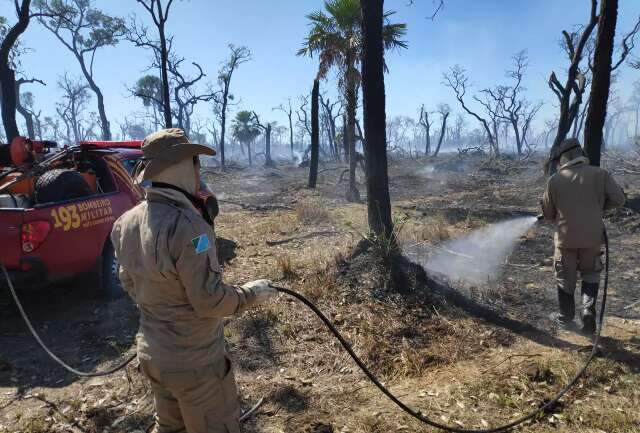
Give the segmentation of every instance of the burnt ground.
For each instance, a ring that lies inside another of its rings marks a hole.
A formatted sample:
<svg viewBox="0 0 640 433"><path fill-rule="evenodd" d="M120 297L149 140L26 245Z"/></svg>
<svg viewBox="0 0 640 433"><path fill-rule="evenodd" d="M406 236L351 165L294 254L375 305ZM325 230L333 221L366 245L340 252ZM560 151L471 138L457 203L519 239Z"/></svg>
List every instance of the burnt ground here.
<svg viewBox="0 0 640 433"><path fill-rule="evenodd" d="M359 354L398 396L437 421L466 428L491 426L526 413L564 386L585 360L591 343L584 337L554 328L546 316L556 309L551 227L541 226L521 238L498 279L476 286L442 280L404 263L402 279L390 274L384 243L376 243L367 252L353 253L366 232L366 206L343 201L345 185L339 182L343 167L329 164L322 167L317 191L306 190L306 170L292 167L246 169L207 173L207 179L221 199L222 212L216 223L216 232L224 241L225 277L234 284L265 277L306 294L334 321ZM264 406L242 427L244 432L346 432L429 431L401 412L366 380L315 317L293 300L280 296L276 301L231 319L225 330L244 408L265 397ZM9 296L0 295L0 432L143 432L152 422L152 402L148 386L134 365L107 378L79 379L53 364L30 337ZM624 308L637 301L640 270L640 170L612 155L605 162L625 188L629 198L628 206L607 215L612 257L608 314L600 355L579 384L556 409L519 428L522 432L640 432L640 339L637 334L640 307ZM485 225L527 213L535 213L544 184L539 161L488 161L479 157L444 156L438 159L393 160L390 167L391 194L403 244L420 244L427 255L440 243ZM39 332L54 351L79 370L105 369L132 353L138 313L127 299L107 302L97 297L90 278L22 293L23 302Z"/></svg>

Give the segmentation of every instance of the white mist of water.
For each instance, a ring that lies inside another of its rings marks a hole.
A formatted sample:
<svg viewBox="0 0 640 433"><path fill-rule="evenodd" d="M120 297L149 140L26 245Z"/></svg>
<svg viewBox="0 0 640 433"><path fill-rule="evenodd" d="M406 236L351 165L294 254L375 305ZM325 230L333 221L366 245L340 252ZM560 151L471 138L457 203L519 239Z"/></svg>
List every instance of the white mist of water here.
<svg viewBox="0 0 640 433"><path fill-rule="evenodd" d="M428 177L436 172L435 171L435 166L433 165L427 165L417 170L416 174L419 176Z"/></svg>
<svg viewBox="0 0 640 433"><path fill-rule="evenodd" d="M478 285L497 278L507 258L514 249L519 238L529 231L537 221L536 217L521 217L506 221L489 225L460 238L449 241L437 246L434 254L424 260L423 266L429 272L440 274L452 281L463 281L470 284ZM415 251L412 255L416 256Z"/></svg>
<svg viewBox="0 0 640 433"><path fill-rule="evenodd" d="M299 164L302 162L304 155L304 153L299 151L294 150L293 152L294 160L295 164Z"/></svg>

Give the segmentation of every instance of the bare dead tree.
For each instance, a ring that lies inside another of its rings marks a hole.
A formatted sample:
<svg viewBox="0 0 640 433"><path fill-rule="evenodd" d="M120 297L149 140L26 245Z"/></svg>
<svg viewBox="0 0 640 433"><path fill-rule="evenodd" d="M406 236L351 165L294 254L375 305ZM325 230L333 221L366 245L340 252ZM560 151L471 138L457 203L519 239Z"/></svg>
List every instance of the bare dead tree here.
<svg viewBox="0 0 640 433"><path fill-rule="evenodd" d="M60 123L60 118L48 116L45 116L43 120L43 135L42 133L43 138L46 136L56 142L60 142L63 138L59 128L61 128Z"/></svg>
<svg viewBox="0 0 640 433"><path fill-rule="evenodd" d="M523 81L528 65L528 57L525 50L521 50L512 57L514 67L512 70L507 71L506 75L513 80L513 84L507 85L500 85L492 89L489 88L481 90L487 98L482 104L498 119L508 123L513 130L518 154L522 156L524 144L526 141L525 135L533 118L542 106L542 101L531 105L523 95L525 89ZM488 101L493 99L493 104Z"/></svg>
<svg viewBox="0 0 640 433"><path fill-rule="evenodd" d="M430 113L425 108L423 103L420 109L419 124L424 128L425 140L425 155L429 155L431 152L431 148L430 131L432 122L429 118Z"/></svg>
<svg viewBox="0 0 640 433"><path fill-rule="evenodd" d="M44 140L44 130L45 128L43 124L42 113L41 109L36 112L33 112L34 123L35 127L36 137L37 140Z"/></svg>
<svg viewBox="0 0 640 433"><path fill-rule="evenodd" d="M574 120L573 126L572 137L575 138L579 138L580 134L582 131L586 117L587 112L590 104L590 98L588 98L586 102L582 106ZM587 87L590 85L589 81L587 81Z"/></svg>
<svg viewBox="0 0 640 433"><path fill-rule="evenodd" d="M196 70L195 76L191 77L187 76L181 71L181 67L185 59L181 58L170 57L168 64L168 70L171 75L173 98L176 107L175 116L178 127L184 130L188 136L191 131L191 116L196 105L200 102L209 102L215 98L216 93L212 91L201 93L197 93L196 86L206 75L198 63L192 61L192 64Z"/></svg>
<svg viewBox="0 0 640 433"><path fill-rule="evenodd" d="M341 100L338 100L332 103L329 98L325 98L320 94L320 103L323 109L324 114L325 126L329 140L330 148L336 159L340 159L337 141L337 134L336 121L342 114L344 106Z"/></svg>
<svg viewBox="0 0 640 433"><path fill-rule="evenodd" d="M16 81L16 110L24 119L27 130L27 134L30 139L35 139L36 134L36 130L34 118L34 111L28 107L33 105L33 95L28 92L25 94L21 93L21 86L32 83L36 83L47 86L42 80L34 78L29 79L25 78L21 78Z"/></svg>
<svg viewBox="0 0 640 433"><path fill-rule="evenodd" d="M611 92L607 106L608 107L606 120L603 129L603 140L602 149L605 150L609 146L613 144L616 128L624 114L628 112L629 107L622 104L620 97L615 94L615 92Z"/></svg>
<svg viewBox="0 0 640 433"><path fill-rule="evenodd" d="M452 67L448 73L443 74L443 84L453 90L458 101L462 105L463 110L480 122L487 136L491 148L495 154L499 154L499 149L497 145L497 138L495 133L496 129L491 129L487 120L476 112L471 110L464 101L469 86L470 88L469 80L464 69L458 65Z"/></svg>
<svg viewBox="0 0 640 433"><path fill-rule="evenodd" d="M23 104L25 110L30 114L33 120L34 128L34 134L35 138L39 140L43 140L43 131L44 127L42 121L42 110L35 110L35 97L32 92L25 92L20 95L20 102L22 106Z"/></svg>
<svg viewBox="0 0 640 433"><path fill-rule="evenodd" d="M298 120L299 124L310 137L312 132L311 130L310 115L309 111L310 96L306 95L301 95L299 98L299 107L296 113Z"/></svg>
<svg viewBox="0 0 640 433"><path fill-rule="evenodd" d="M293 126L293 111L290 98L286 107L282 103L278 106L273 108L275 110L279 110L285 113L287 116L289 124L289 133L290 143L291 159L294 160L294 142L293 133L294 135Z"/></svg>
<svg viewBox="0 0 640 433"><path fill-rule="evenodd" d="M120 123L119 122L119 127L121 131L121 140L142 140L152 131L147 128L144 121L140 122L140 118L135 117L132 119L127 116L126 115Z"/></svg>
<svg viewBox="0 0 640 433"><path fill-rule="evenodd" d="M586 78L580 67L583 57L585 47L598 21L597 10L597 0L591 0L591 9L588 23L580 30L570 33L564 30L562 33L570 62L565 83L561 84L555 72L552 72L548 81L548 85L558 98L560 111L556 136L553 143L551 152L565 139L569 132L574 119L578 112L586 86ZM544 170L548 172L550 167L548 163Z"/></svg>
<svg viewBox="0 0 640 433"><path fill-rule="evenodd" d="M263 131L265 138L265 166L270 167L274 166L274 164L271 155L271 145L272 127L272 123L266 122L265 124L261 123L259 117L254 110L252 113L254 117L254 123L259 129Z"/></svg>
<svg viewBox="0 0 640 433"><path fill-rule="evenodd" d="M64 92L60 102L56 104L56 111L64 123L67 131L66 140L69 142L77 143L85 138L86 134L83 132L92 128L87 125L83 125L83 113L86 109L86 107L90 100L89 87L83 80L70 78L67 73L59 79L58 84L59 88Z"/></svg>
<svg viewBox="0 0 640 433"><path fill-rule="evenodd" d="M543 106L543 102L539 102L531 107L525 106L523 111L524 115L523 117L522 132L522 140L523 146L527 147L529 153L532 149L528 140L528 136L530 131L533 120Z"/></svg>
<svg viewBox="0 0 640 433"><path fill-rule="evenodd" d="M207 126L207 131L211 134L212 138L213 145L217 152L219 152L219 135L217 127L215 121L212 121L208 127Z"/></svg>
<svg viewBox="0 0 640 433"><path fill-rule="evenodd" d="M457 114L454 125L452 137L457 146L460 146L462 139L464 127L466 122L464 116L461 114Z"/></svg>
<svg viewBox="0 0 640 433"><path fill-rule="evenodd" d="M231 92L231 84L234 73L240 65L245 63L251 60L251 52L247 47L243 46L237 47L229 43L230 54L228 59L221 68L218 73L218 82L219 90L215 94L215 102L216 110L218 114L220 123L220 136L219 145L221 166L224 168L225 164L225 145L226 135L227 113L230 102L234 100L234 96Z"/></svg>
<svg viewBox="0 0 640 433"><path fill-rule="evenodd" d="M101 124L102 139L111 140L111 131L105 108L104 96L95 79L94 64L96 53L100 48L116 45L127 32L124 20L118 17L112 17L93 7L92 0L38 0L36 4L39 11L49 17L41 16L38 21L55 36L73 55L79 64L82 72L90 88L96 96L97 106Z"/></svg>
<svg viewBox="0 0 640 433"><path fill-rule="evenodd" d="M157 66L159 70L162 84L161 90L163 109L165 128L171 128L173 123L171 105L168 70L169 54L172 42L172 38L167 35L166 29L166 25L173 0L166 0L166 4L163 7L163 0L136 0L147 12L152 19L158 33L157 39L150 36L146 26L137 24L133 19L126 38L139 47L151 49L157 61Z"/></svg>
<svg viewBox="0 0 640 433"><path fill-rule="evenodd" d="M439 104L437 111L441 117L441 124L440 133L437 146L434 152L434 156L437 156L439 154L443 140L445 135L447 120L450 113L450 107L446 104Z"/></svg>
<svg viewBox="0 0 640 433"><path fill-rule="evenodd" d="M493 133L494 147L489 146L494 155L500 155L500 130L502 127L504 138L504 144L508 143L509 129L501 115L502 109L498 101L483 92L482 93L482 98L475 95L472 98L482 106L490 122L491 129Z"/></svg>
<svg viewBox="0 0 640 433"><path fill-rule="evenodd" d="M206 132L204 124L199 117L195 116L192 118L190 118L190 130L189 135L190 139L197 143L201 143L205 144L209 142L207 138Z"/></svg>

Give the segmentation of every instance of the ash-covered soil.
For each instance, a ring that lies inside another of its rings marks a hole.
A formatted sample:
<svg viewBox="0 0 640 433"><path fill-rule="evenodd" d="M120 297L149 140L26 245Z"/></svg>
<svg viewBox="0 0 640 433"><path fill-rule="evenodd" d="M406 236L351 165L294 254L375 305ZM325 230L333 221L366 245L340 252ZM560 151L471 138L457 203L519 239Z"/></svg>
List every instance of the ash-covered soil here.
<svg viewBox="0 0 640 433"><path fill-rule="evenodd" d="M239 284L257 278L268 278L307 295L330 317L362 358L395 394L437 421L468 428L496 425L530 411L569 381L586 358L590 345L585 337L555 329L546 316L556 308L552 261L552 227L541 226L521 237L498 278L478 286L443 280L403 261L400 272L392 272L385 244L376 243L364 252L360 247L366 232L366 206L344 201L343 164L322 165L316 192L305 189L307 170L290 166L209 172L205 178L220 198L222 212L215 225L224 255L226 280ZM294 300L281 296L272 303L230 319L225 331L245 409L264 396L266 402L243 427L244 432L349 432L428 431L399 410L369 383L316 317ZM624 186L629 198L627 206L606 216L611 242L611 270L608 309L601 354L585 377L556 410L519 429L524 432L640 432L640 374L639 306L624 309L638 300L640 268L640 175L631 161L621 164L614 154L604 162ZM152 402L149 387L134 365L108 378L78 379L60 369L48 359L29 335L9 297L3 293L0 338L0 432L143 432L152 422ZM538 159L488 161L480 157L444 155L437 159L391 160L390 187L402 245L420 244L427 256L443 242L484 226L520 215L536 213L545 182ZM24 304L39 332L55 352L71 364L85 370L104 369L132 353L138 313L127 298L110 303L95 297L90 279L22 293Z"/></svg>

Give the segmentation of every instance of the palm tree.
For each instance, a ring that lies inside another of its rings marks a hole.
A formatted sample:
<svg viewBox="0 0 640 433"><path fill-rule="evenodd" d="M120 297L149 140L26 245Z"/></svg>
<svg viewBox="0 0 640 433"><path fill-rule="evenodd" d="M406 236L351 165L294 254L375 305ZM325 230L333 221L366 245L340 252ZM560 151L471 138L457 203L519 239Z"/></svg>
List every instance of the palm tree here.
<svg viewBox="0 0 640 433"><path fill-rule="evenodd" d="M347 109L347 116L346 141L349 151L349 188L347 192L347 200L354 201L359 201L359 193L356 185L355 174L357 159L355 148L355 134L357 97L361 76L358 67L362 59L362 18L360 0L327 0L324 6L325 11L317 11L307 15L311 28L302 48L298 52L299 56L312 56L317 53L319 60L318 78L325 78L331 68L336 67L339 73L339 85L344 93ZM389 23L390 17L396 12L388 11L383 14L384 25L383 30L384 49L401 48L407 48L406 42L401 39L406 33L406 23Z"/></svg>
<svg viewBox="0 0 640 433"><path fill-rule="evenodd" d="M384 0L367 0L362 3L363 29L363 40L362 75L364 131L366 139L364 143L365 160L367 177L367 206L368 220L370 231L378 238L392 241L395 247L389 190L386 133L386 107L384 73Z"/></svg>
<svg viewBox="0 0 640 433"><path fill-rule="evenodd" d="M251 144L260 134L260 128L255 122L253 112L244 110L237 112L232 125L232 132L235 139L239 141L242 145L246 145L248 150L249 165L252 165L252 153Z"/></svg>

